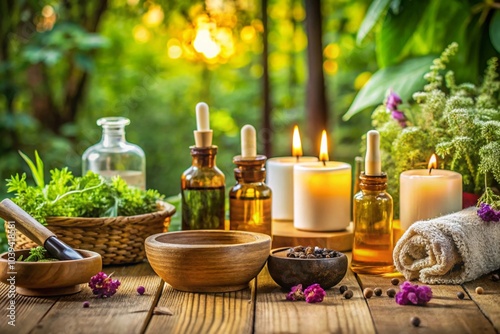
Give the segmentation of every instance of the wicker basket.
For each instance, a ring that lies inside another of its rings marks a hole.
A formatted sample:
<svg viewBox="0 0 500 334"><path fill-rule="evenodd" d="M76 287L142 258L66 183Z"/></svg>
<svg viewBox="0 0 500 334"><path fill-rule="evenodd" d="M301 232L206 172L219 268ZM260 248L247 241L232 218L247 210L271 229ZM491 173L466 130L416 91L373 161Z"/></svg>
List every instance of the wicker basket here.
<svg viewBox="0 0 500 334"><path fill-rule="evenodd" d="M126 264L140 262L145 258L144 241L150 235L167 231L170 223L170 218L175 212L175 207L168 203L160 202L158 211L152 213L132 216L105 217L99 218L65 217L47 217L47 228L53 232L61 240L74 248L90 250L99 253L102 257L103 265ZM23 249L35 247L35 243L18 231L16 235L16 249Z"/></svg>

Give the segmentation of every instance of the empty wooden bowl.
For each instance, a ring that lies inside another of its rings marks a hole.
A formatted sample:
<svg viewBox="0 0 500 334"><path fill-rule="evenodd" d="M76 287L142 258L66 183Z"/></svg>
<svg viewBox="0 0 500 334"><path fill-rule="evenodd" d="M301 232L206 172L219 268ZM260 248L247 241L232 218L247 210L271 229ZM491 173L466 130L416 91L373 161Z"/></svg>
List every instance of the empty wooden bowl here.
<svg viewBox="0 0 500 334"><path fill-rule="evenodd" d="M272 250L267 263L269 272L273 280L282 287L288 289L298 284L302 284L304 289L308 286L316 283L320 285L323 289L327 289L333 287L341 281L347 272L348 263L347 256L341 252L341 256L330 258L314 258L310 259L292 258L287 257L287 253L291 247L285 247Z"/></svg>
<svg viewBox="0 0 500 334"><path fill-rule="evenodd" d="M227 292L240 290L248 287L248 283L258 274L265 264L270 251L271 239L268 235L243 231L201 230L191 230L156 234L147 238L145 242L146 255L153 269L161 278L175 289L190 292Z"/></svg>
<svg viewBox="0 0 500 334"><path fill-rule="evenodd" d="M85 250L76 250L85 257L78 260L71 260L48 262L32 262L12 261L22 255L25 259L29 254L29 250L20 250L13 253L3 253L0 257L0 282L13 286L18 294L29 296L52 296L73 294L82 291L81 283L87 283L93 275L102 270L102 261L101 256L97 253Z"/></svg>

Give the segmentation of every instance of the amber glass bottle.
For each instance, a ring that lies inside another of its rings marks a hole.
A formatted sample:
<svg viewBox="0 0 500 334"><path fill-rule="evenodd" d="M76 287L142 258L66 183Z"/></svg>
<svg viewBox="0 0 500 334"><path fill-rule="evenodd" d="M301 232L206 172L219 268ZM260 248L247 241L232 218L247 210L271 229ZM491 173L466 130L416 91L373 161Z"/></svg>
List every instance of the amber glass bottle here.
<svg viewBox="0 0 500 334"><path fill-rule="evenodd" d="M351 269L356 273L375 274L389 274L394 272L393 257L393 228L392 224L393 216L393 201L391 196L386 192L387 186L387 176L384 172L379 175L366 175L363 171L360 175L360 181L359 186L361 190L354 196L353 206L354 238L352 253Z"/></svg>
<svg viewBox="0 0 500 334"><path fill-rule="evenodd" d="M209 229L224 229L225 213L225 175L216 167L216 162L217 146L201 147L191 146L192 166L185 171L181 177L182 213L182 230Z"/></svg>
<svg viewBox="0 0 500 334"><path fill-rule="evenodd" d="M272 194L271 190L264 182L266 174L264 166L267 158L261 154L253 158L244 158L237 156L232 160L238 167L234 169L234 173L237 183L231 189L229 193L230 201L230 229L257 232L266 234L272 237L272 217L271 213L272 199Z"/></svg>

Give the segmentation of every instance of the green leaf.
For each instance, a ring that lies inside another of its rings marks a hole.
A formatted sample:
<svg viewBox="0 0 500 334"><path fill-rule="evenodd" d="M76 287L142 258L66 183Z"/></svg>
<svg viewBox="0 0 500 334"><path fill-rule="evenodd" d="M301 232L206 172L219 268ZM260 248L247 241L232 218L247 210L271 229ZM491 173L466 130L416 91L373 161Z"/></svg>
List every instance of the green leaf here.
<svg viewBox="0 0 500 334"><path fill-rule="evenodd" d="M490 23L489 30L490 39L493 46L497 52L500 52L500 10L496 10Z"/></svg>
<svg viewBox="0 0 500 334"><path fill-rule="evenodd" d="M385 18L380 32L377 36L376 48L377 50L377 60L381 68L396 64L405 57L405 49L412 36L417 29L425 11L431 0L407 0L401 2L399 14L396 15L392 10L389 10Z"/></svg>
<svg viewBox="0 0 500 334"><path fill-rule="evenodd" d="M40 157L38 155L37 151L35 151L37 166L35 166L35 165L31 159L26 155L23 152L19 151L19 153L28 165L32 173L33 178L35 182L39 188L43 188L45 184L44 185L44 180L43 163L39 162ZM37 169L41 166L41 170Z"/></svg>
<svg viewBox="0 0 500 334"><path fill-rule="evenodd" d="M44 174L44 166L43 162L40 157L36 149L35 151L35 158L37 169L38 176L41 181L41 187L43 187L45 183Z"/></svg>
<svg viewBox="0 0 500 334"><path fill-rule="evenodd" d="M344 122L348 120L354 115L369 107L373 107L382 103L385 97L387 90L392 88L403 100L407 100L411 97L413 93L421 89L425 83L423 76L429 69L435 56L428 56L410 59L398 65L387 67L379 70L374 74L363 88L359 92L355 98L349 109L343 117Z"/></svg>
<svg viewBox="0 0 500 334"><path fill-rule="evenodd" d="M366 15L362 23L360 28L359 28L356 40L357 44L361 44L361 43L369 32L371 31L381 16L388 6L391 0L374 0L371 4L367 11Z"/></svg>

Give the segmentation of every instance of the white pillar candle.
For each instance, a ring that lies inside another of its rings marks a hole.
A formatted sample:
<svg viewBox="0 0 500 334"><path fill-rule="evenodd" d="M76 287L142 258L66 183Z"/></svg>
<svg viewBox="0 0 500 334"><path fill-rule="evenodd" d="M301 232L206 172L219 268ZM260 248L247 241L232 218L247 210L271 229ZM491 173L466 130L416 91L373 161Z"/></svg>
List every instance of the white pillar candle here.
<svg viewBox="0 0 500 334"><path fill-rule="evenodd" d="M421 169L419 170L411 170L401 173L400 178L400 221L402 230L407 230L415 221L430 219L458 211L462 210L462 178L461 174L448 170L432 169L430 175L428 170Z"/></svg>
<svg viewBox="0 0 500 334"><path fill-rule="evenodd" d="M318 158L314 157L302 157L298 158L289 156L291 157L279 157L268 159L266 168L267 174L267 179L266 184L271 188L273 193L272 212L272 216L274 220L279 220L292 221L294 218L294 201L293 176L294 166L301 163L318 161Z"/></svg>
<svg viewBox="0 0 500 334"><path fill-rule="evenodd" d="M331 161L321 162L299 164L294 166L294 227L298 229L312 231L336 231L346 229L350 223L351 181L351 166L346 163Z"/></svg>

